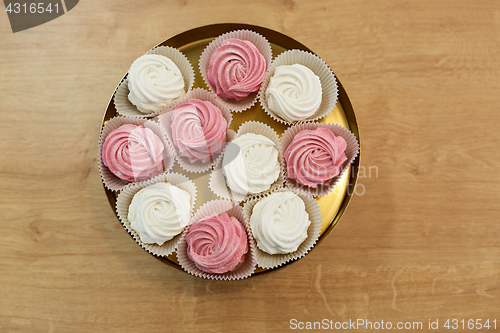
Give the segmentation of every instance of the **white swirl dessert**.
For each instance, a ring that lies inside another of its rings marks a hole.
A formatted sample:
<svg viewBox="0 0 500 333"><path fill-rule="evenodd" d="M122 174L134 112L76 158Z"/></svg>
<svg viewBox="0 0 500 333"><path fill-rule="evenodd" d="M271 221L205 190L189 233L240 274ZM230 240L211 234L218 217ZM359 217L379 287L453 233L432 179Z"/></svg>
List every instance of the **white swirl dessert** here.
<svg viewBox="0 0 500 333"><path fill-rule="evenodd" d="M234 140L228 145L223 157L222 172L225 177L227 185L231 190L243 195L259 193L268 190L274 182L278 179L280 171L280 164L278 158L278 152L273 141L265 136L252 133L248 133L240 136Z"/></svg>
<svg viewBox="0 0 500 333"><path fill-rule="evenodd" d="M320 106L322 99L322 88L320 78L316 76L312 70L300 64L289 65L276 66L274 75L271 78L265 93L265 96L269 110L273 112L279 117L289 122L293 122L307 119L314 115Z"/></svg>
<svg viewBox="0 0 500 333"><path fill-rule="evenodd" d="M134 195L129 207L128 218L131 224L131 228L138 233L142 242L148 244L156 243L160 246L182 232L189 222L191 215L191 197L189 193L169 183L157 183L142 189Z"/></svg>
<svg viewBox="0 0 500 333"><path fill-rule="evenodd" d="M147 114L156 112L161 108L169 104L173 101L185 95L185 83L181 72L174 62L165 56L152 54L148 54L140 57L134 61L129 70L128 75L128 85L129 91L128 98L132 104L134 104L140 112Z"/></svg>
<svg viewBox="0 0 500 333"><path fill-rule="evenodd" d="M307 231L310 224L309 216L305 209L305 203L301 198L291 191L277 192L264 198L254 205L250 221L250 228L257 243L257 247L263 251L270 254L283 254L295 252L303 241L307 238Z"/></svg>

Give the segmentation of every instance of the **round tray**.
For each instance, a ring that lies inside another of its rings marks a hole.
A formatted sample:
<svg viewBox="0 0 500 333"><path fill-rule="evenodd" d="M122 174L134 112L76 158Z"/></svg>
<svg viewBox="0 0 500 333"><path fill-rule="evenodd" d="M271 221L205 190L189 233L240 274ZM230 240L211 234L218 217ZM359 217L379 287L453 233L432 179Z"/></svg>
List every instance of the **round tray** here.
<svg viewBox="0 0 500 333"><path fill-rule="evenodd" d="M271 45L274 57L289 49L298 49L314 53L301 43L279 32L258 26L243 24L214 24L189 30L174 36L164 41L156 46L169 46L179 49L189 59L195 70L195 80L194 87L207 88L198 69L198 61L205 47L214 39L224 33L234 30L246 29L254 31L266 37ZM316 244L311 251L319 245L329 234L337 224L346 210L351 198L357 181L361 150L357 157L344 174L342 178L332 191L327 195L317 199L322 217L320 236ZM338 89L338 100L334 110L327 116L319 120L319 122L338 124L347 128L354 134L360 144L358 127L353 108L341 83L337 77ZM262 110L259 102L250 109L239 113L233 112L233 118L230 128L236 131L243 122L250 120L256 120L267 124L274 128L280 136L287 127L273 120ZM203 203L217 198L208 188L208 182L210 171L200 174L188 173L196 184L198 191L195 209L199 208ZM114 92L109 101L102 123L102 127L111 118L117 114L113 101ZM173 267L183 271L175 254L164 257L155 257ZM103 187L112 208L115 212L117 193ZM265 269L258 267L250 277L272 271L290 265L293 261L272 269ZM173 172L185 173L176 162Z"/></svg>

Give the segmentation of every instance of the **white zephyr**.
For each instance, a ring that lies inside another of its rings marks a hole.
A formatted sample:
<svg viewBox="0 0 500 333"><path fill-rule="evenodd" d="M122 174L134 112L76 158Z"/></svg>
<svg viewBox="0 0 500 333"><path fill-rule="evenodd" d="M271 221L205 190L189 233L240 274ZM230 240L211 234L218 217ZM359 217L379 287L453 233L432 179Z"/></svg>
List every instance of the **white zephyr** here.
<svg viewBox="0 0 500 333"><path fill-rule="evenodd" d="M305 203L301 198L291 191L284 192L276 192L261 200L254 205L250 221L250 227L259 249L270 254L282 254L295 252L303 241L307 238L307 229L311 223L308 214L305 209Z"/></svg>
<svg viewBox="0 0 500 333"><path fill-rule="evenodd" d="M129 91L128 98L132 104L136 106L138 110L145 114L154 113L174 100L185 96L185 86L183 77L181 72L174 62L165 56L153 54L146 54L135 60L131 66L128 73L128 85Z"/></svg>
<svg viewBox="0 0 500 333"><path fill-rule="evenodd" d="M312 70L300 64L277 66L274 74L271 78L265 94L268 108L281 118L289 122L293 122L307 119L313 116L320 106L322 99L322 88L320 78L314 74Z"/></svg>
<svg viewBox="0 0 500 333"><path fill-rule="evenodd" d="M169 183L156 183L140 190L134 196L129 207L128 218L131 224L131 228L138 233L142 242L147 244L151 244L155 243L161 246L165 242L171 239L182 232L189 222L191 215L191 197L189 193Z"/></svg>
<svg viewBox="0 0 500 333"><path fill-rule="evenodd" d="M248 133L240 136L234 140L228 145L224 154L222 169L227 185L231 190L243 195L259 193L268 190L274 182L278 179L280 171L280 165L278 159L278 152L273 141L265 136L252 133Z"/></svg>

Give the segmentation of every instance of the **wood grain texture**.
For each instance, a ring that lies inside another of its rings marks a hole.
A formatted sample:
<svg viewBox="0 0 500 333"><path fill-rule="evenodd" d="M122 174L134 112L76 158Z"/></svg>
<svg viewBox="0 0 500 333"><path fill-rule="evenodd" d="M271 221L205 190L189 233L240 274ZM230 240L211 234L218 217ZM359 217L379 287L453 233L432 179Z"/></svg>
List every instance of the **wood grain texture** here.
<svg viewBox="0 0 500 333"><path fill-rule="evenodd" d="M0 332L289 332L291 319L307 321L362 319L399 322L436 320L442 325L447 318L496 320L500 331L500 167L500 111L500 2L483 0L407 1L237 1L85 0L64 16L40 26L13 35L6 14L0 14L0 99L1 103L0 178ZM361 134L363 175L358 190L341 222L320 246L303 260L275 273L236 282L204 281L171 268L147 254L123 231L106 199L98 171L96 159L100 122L110 95L133 60L164 39L197 26L222 22L237 22L261 25L284 33L306 44L329 64L346 89L356 112Z"/></svg>

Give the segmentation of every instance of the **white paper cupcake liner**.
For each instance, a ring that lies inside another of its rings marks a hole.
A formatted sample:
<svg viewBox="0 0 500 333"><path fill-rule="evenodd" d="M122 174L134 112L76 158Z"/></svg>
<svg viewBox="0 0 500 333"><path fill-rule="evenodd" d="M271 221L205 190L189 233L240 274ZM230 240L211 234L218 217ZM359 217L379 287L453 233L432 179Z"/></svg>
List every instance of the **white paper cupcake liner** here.
<svg viewBox="0 0 500 333"><path fill-rule="evenodd" d="M320 127L329 129L336 136L341 136L346 141L347 147L345 152L347 159L343 164L339 176L333 178L330 184L326 186L322 185L318 185L316 189L299 183L295 179L288 178L287 169L287 164L285 158L283 158L284 164L283 162L285 178L285 186L292 188L304 194L308 194L316 197L320 197L328 194L332 190L342 177L348 167L355 159L359 152L359 145L354 134L342 126L334 124L314 123L301 123L288 128L282 135L280 148L282 156L284 156L286 150L296 135L303 130L314 130Z"/></svg>
<svg viewBox="0 0 500 333"><path fill-rule="evenodd" d="M206 47L201 56L199 62L199 68L204 81L208 88L215 93L216 89L209 83L207 75L207 70L212 53L222 44L225 39L236 38L252 42L264 57L266 61L266 71L268 70L272 59L272 51L271 46L265 37L253 31L247 30L236 30L223 34L214 40ZM235 112L240 112L249 109L257 102L258 92L259 91L252 93L245 99L238 101L221 97L216 97L231 110Z"/></svg>
<svg viewBox="0 0 500 333"><path fill-rule="evenodd" d="M221 110L222 115L226 120L229 128L232 119L232 115L228 107L221 103L221 99L216 97L211 93L204 89L199 88L195 88L188 93L169 107L162 109L158 117L160 124L176 151L176 159L181 167L188 172L199 173L209 170L212 166L222 155L221 153L213 155L214 159L206 163L200 161L192 163L189 158L179 155L179 148L175 146L172 136L172 132L171 128L172 120L171 120L173 112L177 107L191 99L196 99L204 101L209 101ZM234 138L235 132L230 130L230 132L226 130L226 142L230 142Z"/></svg>
<svg viewBox="0 0 500 333"><path fill-rule="evenodd" d="M143 119L136 119L120 117L114 117L106 122L101 132L100 141L98 151L98 158L100 173L105 186L110 190L114 191L118 191L122 189L126 186L135 182L131 182L121 179L112 173L104 163L102 159L102 147L107 136L112 130L116 129L125 124L141 125L152 130L161 140L164 146L163 157L164 161L163 170L159 173L168 172L173 168L175 156L175 151L171 144L167 139L159 124L151 120Z"/></svg>
<svg viewBox="0 0 500 333"><path fill-rule="evenodd" d="M254 244L255 254L257 265L266 269L270 269L278 267L288 262L304 257L314 246L318 240L321 226L321 214L316 200L311 196L292 189L282 187L266 193L264 197L276 192L282 192L291 191L300 197L305 202L305 209L309 216L311 223L307 231L307 238L301 243L296 251L286 254L276 254L272 255L262 250L257 246L257 242L252 234L251 240ZM255 204L260 201L263 197L247 201L244 205L243 210L248 227L251 233L250 222L250 218Z"/></svg>
<svg viewBox="0 0 500 333"><path fill-rule="evenodd" d="M197 191L194 183L187 177L183 175L175 173L165 173L146 181L133 184L123 189L118 196L116 204L116 211L121 222L127 231L141 247L150 253L160 257L164 257L173 253L177 247L182 236L182 232L170 240L165 242L163 245L143 243L139 235L135 230L131 228L131 224L128 218L129 207L133 198L137 192L146 187L160 182L169 183L189 193L191 197L191 217L193 214L194 206L196 201Z"/></svg>
<svg viewBox="0 0 500 333"><path fill-rule="evenodd" d="M277 56L273 61L260 88L259 93L260 104L264 110L270 117L283 124L289 125L295 123L308 122L320 119L327 115L334 109L338 96L338 90L336 78L331 70L325 62L317 56L309 52L294 49L286 51ZM320 78L322 90L322 101L317 111L310 118L292 123L284 119L269 109L265 95L268 86L271 78L274 74L277 66L286 65L292 65L295 64L300 64L310 69Z"/></svg>
<svg viewBox="0 0 500 333"><path fill-rule="evenodd" d="M195 78L193 67L185 55L177 49L166 46L159 46L146 53L151 54L162 55L172 60L181 72L184 80L186 92L189 92L193 86ZM128 83L128 78L125 78L120 84L117 89L114 98L115 107L118 114L131 118L152 118L156 116L160 113L160 109L156 112L146 114L139 111L135 105L131 103L128 97L129 92ZM170 105L174 103L174 100Z"/></svg>
<svg viewBox="0 0 500 333"><path fill-rule="evenodd" d="M179 263L183 269L193 275L209 279L220 280L236 280L246 278L253 274L256 265L255 260L255 242L251 241L252 236L245 219L242 208L232 201L226 200L215 200L206 203L197 210L191 220L190 225L196 223L205 217L215 214L219 215L225 212L231 217L235 217L245 228L249 242L249 249L245 256L245 260L233 270L222 274L210 273L205 272L199 269L189 257L187 253L187 244L185 238L189 230L189 227L185 229L178 247L177 256Z"/></svg>
<svg viewBox="0 0 500 333"><path fill-rule="evenodd" d="M284 180L283 165L283 156L281 152L279 138L276 132L269 126L260 122L254 121L249 121L242 124L239 128L237 133L237 137L247 133L260 134L270 139L275 143L275 147L278 151L278 160L281 166L281 170L277 179L268 190L259 193L244 195L233 191L227 186L225 177L222 171L222 167L223 157L219 159L215 165L210 177L209 184L211 191L221 198L233 200L239 202L259 197L261 194L279 187L283 185Z"/></svg>

